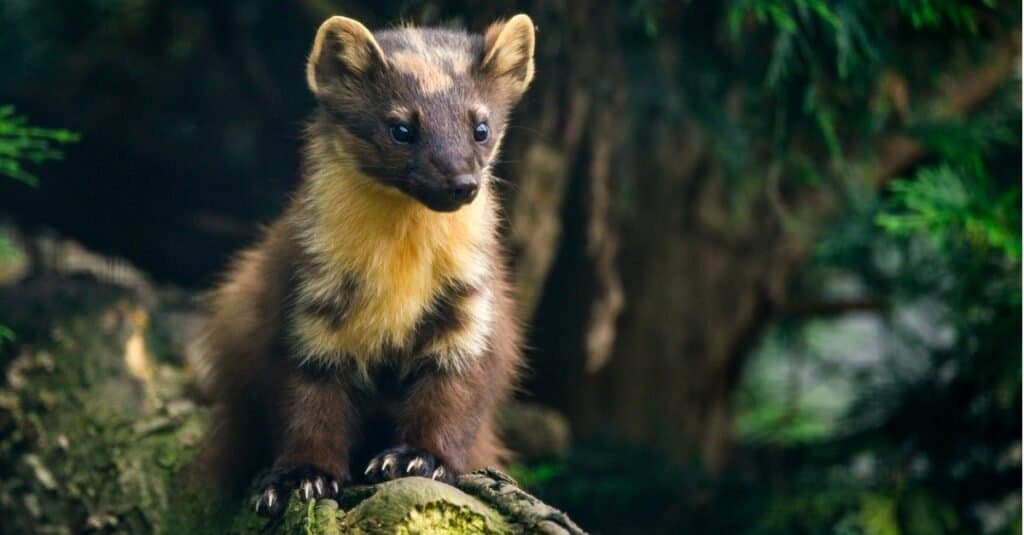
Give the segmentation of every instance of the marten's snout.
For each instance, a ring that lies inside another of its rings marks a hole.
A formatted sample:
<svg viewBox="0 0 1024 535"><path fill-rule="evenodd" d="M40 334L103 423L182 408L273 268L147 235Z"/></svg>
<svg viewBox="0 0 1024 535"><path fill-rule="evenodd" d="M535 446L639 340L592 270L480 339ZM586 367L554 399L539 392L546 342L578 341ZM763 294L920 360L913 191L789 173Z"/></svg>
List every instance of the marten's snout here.
<svg viewBox="0 0 1024 535"><path fill-rule="evenodd" d="M420 187L411 194L433 210L445 212L454 211L474 200L482 186L480 173L476 172L471 153L460 152L452 145L431 153L421 176Z"/></svg>
<svg viewBox="0 0 1024 535"><path fill-rule="evenodd" d="M459 174L449 179L445 191L450 200L454 203L463 204L471 202L475 197L479 189L479 179L473 174Z"/></svg>

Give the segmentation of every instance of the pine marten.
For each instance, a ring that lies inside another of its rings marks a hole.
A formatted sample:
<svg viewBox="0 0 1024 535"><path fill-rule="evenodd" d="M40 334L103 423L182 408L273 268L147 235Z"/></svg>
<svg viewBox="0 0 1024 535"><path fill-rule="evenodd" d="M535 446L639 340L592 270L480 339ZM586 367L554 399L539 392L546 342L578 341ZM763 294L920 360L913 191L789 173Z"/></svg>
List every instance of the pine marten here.
<svg viewBox="0 0 1024 535"><path fill-rule="evenodd" d="M451 483L460 473L502 462L506 453L495 433L495 407L510 393L521 364L519 340L498 234L500 216L491 171L511 111L533 79L534 25L527 15L517 15L479 35L455 30L402 27L373 33L354 19L334 16L318 29L307 64L307 83L318 104L306 131L301 185L282 216L268 227L259 243L240 255L209 299L210 315L202 331L194 364L200 392L214 403L214 425L206 455L224 483L241 488L263 469L269 469L254 496L256 510L265 515L279 515L295 488L303 501L333 496L349 481L377 482L417 475Z"/></svg>

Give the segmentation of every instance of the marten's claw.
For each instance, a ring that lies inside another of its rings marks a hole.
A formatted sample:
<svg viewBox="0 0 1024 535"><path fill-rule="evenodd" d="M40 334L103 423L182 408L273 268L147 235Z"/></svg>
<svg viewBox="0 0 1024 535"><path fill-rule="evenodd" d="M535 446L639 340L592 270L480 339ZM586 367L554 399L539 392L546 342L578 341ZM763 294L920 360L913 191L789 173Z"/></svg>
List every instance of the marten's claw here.
<svg viewBox="0 0 1024 535"><path fill-rule="evenodd" d="M416 449L406 445L402 445L383 451L370 461L364 473L368 481L372 483L377 483L403 477L419 476L433 479L448 483L454 482L454 473L442 464L437 458L426 450Z"/></svg>
<svg viewBox="0 0 1024 535"><path fill-rule="evenodd" d="M267 486L257 497L255 503L255 509L256 513L265 516L277 516L282 513L286 504L286 498L282 500L278 490L272 486Z"/></svg>
<svg viewBox="0 0 1024 535"><path fill-rule="evenodd" d="M255 502L255 509L258 514L271 517L280 515L284 510L287 504L289 495L293 489L297 491L299 498L303 501L317 500L325 498L333 498L338 494L340 487L338 480L316 468L307 466L293 469L276 471L271 474L268 482L257 496Z"/></svg>

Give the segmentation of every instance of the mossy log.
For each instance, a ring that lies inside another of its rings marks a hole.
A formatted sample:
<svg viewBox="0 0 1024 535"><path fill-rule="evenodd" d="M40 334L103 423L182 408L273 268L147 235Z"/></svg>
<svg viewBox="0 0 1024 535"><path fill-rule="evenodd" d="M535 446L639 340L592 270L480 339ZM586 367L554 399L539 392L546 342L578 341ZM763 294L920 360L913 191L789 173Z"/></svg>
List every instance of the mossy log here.
<svg viewBox="0 0 1024 535"><path fill-rule="evenodd" d="M464 475L455 487L422 478L402 479L379 485L344 489L338 499L306 504L293 499L284 517L272 521L257 517L245 503L216 503L183 482L182 474L194 456L208 420L207 410L189 399L189 372L181 363L185 338L195 320L190 296L161 292L141 298L134 292L83 280L39 280L0 290L0 320L15 329L20 338L0 352L5 377L0 392L0 521L4 533L198 533L530 533L571 534L584 533L568 517L526 493L505 475L490 470ZM566 441L563 430L556 432L554 443Z"/></svg>

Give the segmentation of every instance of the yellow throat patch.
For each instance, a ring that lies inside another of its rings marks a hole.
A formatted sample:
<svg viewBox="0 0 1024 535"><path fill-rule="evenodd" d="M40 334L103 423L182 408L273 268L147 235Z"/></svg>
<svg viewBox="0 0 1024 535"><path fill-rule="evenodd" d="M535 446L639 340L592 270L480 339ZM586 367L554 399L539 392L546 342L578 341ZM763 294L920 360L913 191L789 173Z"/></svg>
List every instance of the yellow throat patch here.
<svg viewBox="0 0 1024 535"><path fill-rule="evenodd" d="M355 170L340 166L329 170L321 170L312 177L307 199L314 209L315 220L305 222L310 227L302 229L305 248L328 263L330 275L300 282L299 294L308 298L327 297L344 284L340 277L352 277L359 288L342 324L333 326L319 318L302 316L297 318L296 333L310 356L329 360L335 355L347 355L364 364L380 359L390 349L408 349L412 343L418 321L434 307L443 289L453 280L472 285L482 282L491 271L496 212L493 199L485 180L478 197L470 204L450 213L435 212L394 189L383 185ZM490 307L475 303L468 307L470 317L465 330L481 329L480 322L490 325ZM492 294L488 291L483 298L489 303Z"/></svg>

